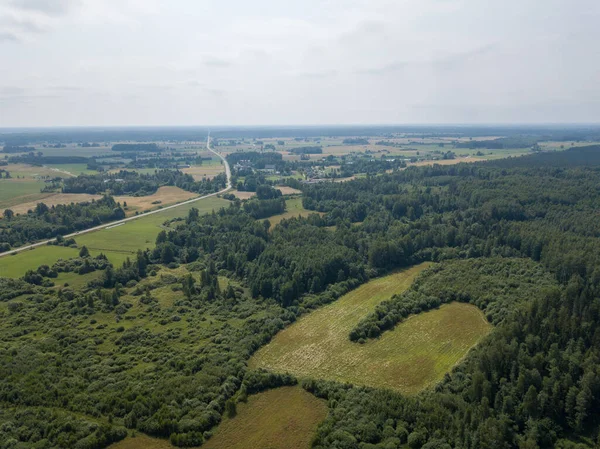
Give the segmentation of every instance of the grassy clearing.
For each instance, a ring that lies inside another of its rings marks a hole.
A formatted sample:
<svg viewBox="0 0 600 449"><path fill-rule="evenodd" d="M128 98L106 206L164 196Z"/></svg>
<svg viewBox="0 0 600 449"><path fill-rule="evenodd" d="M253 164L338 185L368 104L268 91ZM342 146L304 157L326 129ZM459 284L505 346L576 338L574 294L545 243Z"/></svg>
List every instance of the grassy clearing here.
<svg viewBox="0 0 600 449"><path fill-rule="evenodd" d="M286 212L282 214L277 215L267 218L271 224L271 229L281 222L282 220L287 219L294 217L304 217L317 212L308 210L303 208L302 203L302 197L294 197L286 200Z"/></svg>
<svg viewBox="0 0 600 449"><path fill-rule="evenodd" d="M380 302L407 289L417 275L429 265L423 264L412 268L374 280L345 295L337 301L303 317L287 329L282 330L267 346L260 349L250 361L250 368L265 368L279 372L289 372L297 376L327 379L381 388L387 388L410 394L415 393L437 381L454 365L459 361L478 340L489 332L490 326L476 307L467 304L455 303L443 306L439 309L412 317L378 339L369 341L362 345L350 342L348 335L351 329Z"/></svg>
<svg viewBox="0 0 600 449"><path fill-rule="evenodd" d="M215 435L202 447L208 449L239 449L258 448L281 449L306 449L310 447L311 439L319 423L326 417L327 409L325 401L316 398L299 387L284 387L257 394L249 397L247 404L239 403L237 416L231 419L225 419L217 429Z"/></svg>
<svg viewBox="0 0 600 449"><path fill-rule="evenodd" d="M103 252L115 266L120 266L126 258L134 256L138 249L142 249L154 247L156 237L163 227L163 223L167 220L178 217L185 217L192 207L196 208L203 214L227 205L228 201L215 197L212 197L144 217L110 229L105 229L74 237L79 247L86 245L93 256ZM65 258L77 257L78 249L53 246L43 246L19 253L13 256L7 256L0 258L0 277L20 277L29 269L34 269L43 264L50 266L60 258Z"/></svg>

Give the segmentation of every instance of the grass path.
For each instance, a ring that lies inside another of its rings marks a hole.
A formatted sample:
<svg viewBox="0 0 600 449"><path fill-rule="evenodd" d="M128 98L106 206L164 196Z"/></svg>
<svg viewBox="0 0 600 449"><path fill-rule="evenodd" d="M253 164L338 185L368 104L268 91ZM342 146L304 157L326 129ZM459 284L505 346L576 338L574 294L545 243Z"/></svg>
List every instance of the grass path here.
<svg viewBox="0 0 600 449"><path fill-rule="evenodd" d="M469 349L488 333L491 327L482 317L482 313L475 307L467 304L455 303L443 306L439 309L412 317L381 336L362 345L350 341L348 337L350 330L380 302L407 289L418 274L429 265L423 264L374 280L345 295L337 301L303 317L291 326L280 332L270 343L259 350L250 361L250 368L265 368L278 372L289 372L299 377L309 377L391 389L411 394L419 391L437 381L453 366L462 359Z"/></svg>

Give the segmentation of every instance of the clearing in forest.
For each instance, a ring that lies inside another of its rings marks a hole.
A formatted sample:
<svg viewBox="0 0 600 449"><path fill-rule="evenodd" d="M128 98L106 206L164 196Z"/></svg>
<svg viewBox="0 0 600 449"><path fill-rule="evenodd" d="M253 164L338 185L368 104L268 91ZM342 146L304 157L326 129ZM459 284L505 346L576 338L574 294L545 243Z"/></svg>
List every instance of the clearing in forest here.
<svg viewBox="0 0 600 449"><path fill-rule="evenodd" d="M322 214L322 213L305 209L302 204L302 197L294 197L286 200L286 211L282 214L271 216L266 219L271 223L271 229L272 229L283 220L295 217L305 217L311 214Z"/></svg>
<svg viewBox="0 0 600 449"><path fill-rule="evenodd" d="M233 418L227 418L220 424L212 438L201 447L208 449L237 449L258 448L281 449L308 449L313 435L318 425L327 416L327 405L324 401L315 397L299 387L282 387L250 396L247 403L237 403L237 415Z"/></svg>
<svg viewBox="0 0 600 449"><path fill-rule="evenodd" d="M383 334L380 338L361 344L351 342L348 337L353 327L382 301L409 288L414 278L429 265L421 264L407 270L376 279L348 293L336 301L301 318L295 323L277 334L270 343L259 350L250 361L250 368L264 368L277 372L288 372L301 378L325 379L380 388L387 388L410 394L415 393L441 379L491 328L479 309L469 304L455 303L443 305L439 309L413 316Z"/></svg>

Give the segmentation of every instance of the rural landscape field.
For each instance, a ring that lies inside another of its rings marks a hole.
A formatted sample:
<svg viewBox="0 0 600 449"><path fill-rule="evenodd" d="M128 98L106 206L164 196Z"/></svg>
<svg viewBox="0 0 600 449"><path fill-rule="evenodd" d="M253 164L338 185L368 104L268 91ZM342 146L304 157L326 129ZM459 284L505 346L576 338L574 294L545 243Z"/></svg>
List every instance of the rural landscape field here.
<svg viewBox="0 0 600 449"><path fill-rule="evenodd" d="M0 0L0 449L600 449L600 165L600 1L470 0L241 1L143 0Z"/></svg>
<svg viewBox="0 0 600 449"><path fill-rule="evenodd" d="M470 413L479 427L492 425L480 407L508 400L532 404L507 409L519 420L551 419L564 430L549 437L557 447L594 447L593 398L582 404L583 394L596 394L593 373L582 364L564 394L577 395L565 421L537 409L553 381L548 366L564 363L555 358L562 340L534 328L549 314L538 311L579 301L574 313L588 313L581 299L583 284L569 273L582 265L560 265L561 254L594 255L595 239L573 228L569 250L558 232L570 218L588 221L586 190L573 190L583 182L596 183L593 165L599 147L594 139L574 141L502 136L501 130L470 138L406 137L407 133L347 137L313 136L313 129L303 138L203 136L185 144L121 141L93 146L119 164L136 164L134 168L97 167L86 143L87 163L71 164L73 142L47 152L42 142L25 154L10 146L4 166L0 231L4 253L0 258L2 391L3 404L1 441L21 441L24 447L109 447L113 449L187 447L231 448L432 447L443 441L456 448L472 437L479 447L495 447L484 434L461 434L459 422ZM525 424L505 434L510 441L540 441ZM139 168L142 164L167 165L180 156L191 167ZM558 181L547 167L565 166L568 174ZM547 202L548 211L540 221L539 202ZM16 428L38 429L36 433L17 433ZM572 330L575 336L589 328L580 325ZM502 362L513 357L523 366ZM522 336L520 328L536 333ZM521 338L526 346L513 346Z"/></svg>

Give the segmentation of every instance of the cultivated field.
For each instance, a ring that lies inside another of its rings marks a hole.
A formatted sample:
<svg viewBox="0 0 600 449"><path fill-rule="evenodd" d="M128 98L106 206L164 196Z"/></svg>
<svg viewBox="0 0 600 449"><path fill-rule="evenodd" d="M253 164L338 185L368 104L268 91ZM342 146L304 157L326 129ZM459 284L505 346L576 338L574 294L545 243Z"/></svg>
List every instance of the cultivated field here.
<svg viewBox="0 0 600 449"><path fill-rule="evenodd" d="M8 208L12 209L17 205L24 202L34 201L48 196L49 194L40 193L40 191L44 186L44 182L31 179L0 179L0 211L3 211Z"/></svg>
<svg viewBox="0 0 600 449"><path fill-rule="evenodd" d="M203 165L194 165L188 168L181 169L182 172L189 174L193 176L196 181L201 180L204 178L212 179L217 175L224 172L224 166L220 160L209 160L203 161Z"/></svg>
<svg viewBox="0 0 600 449"><path fill-rule="evenodd" d="M443 306L436 310L411 317L377 339L361 344L351 342L348 337L350 330L380 302L407 289L415 278L429 264L421 264L410 269L374 280L345 295L337 301L303 317L291 326L280 332L270 343L259 350L250 361L250 368L264 368L278 372L288 372L302 378L309 377L391 389L410 394L417 392L437 381L453 366L462 359L469 349L490 331L490 326L479 309L468 304L454 303Z"/></svg>
<svg viewBox="0 0 600 449"><path fill-rule="evenodd" d="M10 208L16 214L20 214L27 213L28 210L33 210L38 203L43 203L50 207L55 205L77 203L89 201L102 198L102 195L78 194L46 193L48 194L40 194L44 197L35 200L21 203Z"/></svg>
<svg viewBox="0 0 600 449"><path fill-rule="evenodd" d="M189 192L174 186L162 186L153 195L135 197L129 196L115 196L114 199L122 204L125 202L127 203L127 208L126 212L128 216L133 215L137 211L141 213L147 210L154 209L160 206L165 206L190 199L199 196L197 193ZM158 201L161 202L157 204L152 204Z"/></svg>
<svg viewBox="0 0 600 449"><path fill-rule="evenodd" d="M249 199L255 196L256 196L256 192L253 192L241 191L236 190L231 193L236 197L242 200Z"/></svg>
<svg viewBox="0 0 600 449"><path fill-rule="evenodd" d="M247 404L239 403L237 409L237 416L231 419L225 419L217 429L214 436L201 447L208 449L247 449L251 448L272 449L308 449L313 435L318 425L327 416L327 407L325 401L316 398L299 387L283 387L257 394L249 397Z"/></svg>
<svg viewBox="0 0 600 449"><path fill-rule="evenodd" d="M36 268L43 264L51 266L60 258L67 259L77 257L79 250L72 248L57 246L41 246L34 249L23 251L15 255L5 256L0 258L0 277L17 278L23 276L27 270Z"/></svg>
<svg viewBox="0 0 600 449"><path fill-rule="evenodd" d="M299 190L291 187L285 186L277 186L274 188L281 191L283 195L289 195L300 194L303 192Z"/></svg>

